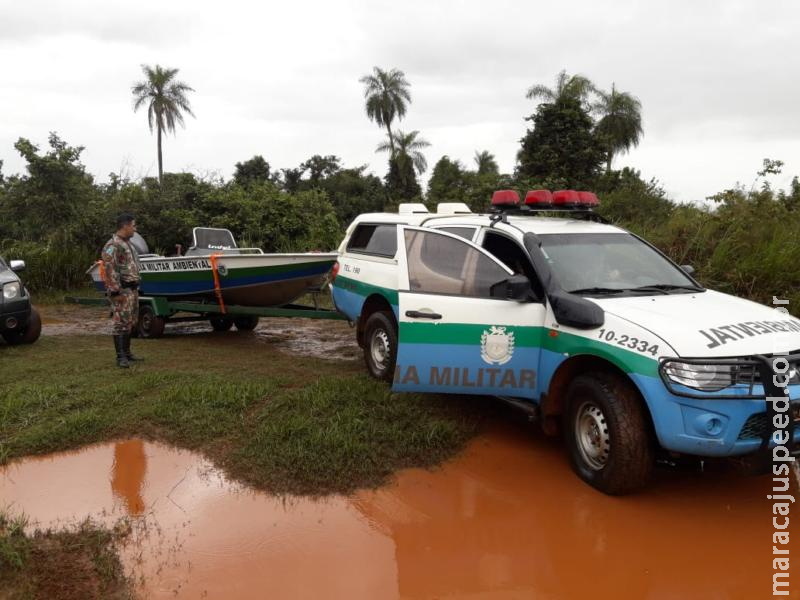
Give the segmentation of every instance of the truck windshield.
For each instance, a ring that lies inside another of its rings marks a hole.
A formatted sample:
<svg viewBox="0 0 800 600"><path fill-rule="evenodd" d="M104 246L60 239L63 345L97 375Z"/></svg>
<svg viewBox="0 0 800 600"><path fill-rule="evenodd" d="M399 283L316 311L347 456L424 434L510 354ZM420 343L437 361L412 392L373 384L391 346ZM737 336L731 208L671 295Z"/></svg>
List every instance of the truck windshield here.
<svg viewBox="0 0 800 600"><path fill-rule="evenodd" d="M625 233L593 233L589 234L543 234L539 236L546 259L562 287L569 292L593 295L613 295L627 292L650 293L669 293L702 290L682 270L671 263L651 247L632 235Z"/></svg>

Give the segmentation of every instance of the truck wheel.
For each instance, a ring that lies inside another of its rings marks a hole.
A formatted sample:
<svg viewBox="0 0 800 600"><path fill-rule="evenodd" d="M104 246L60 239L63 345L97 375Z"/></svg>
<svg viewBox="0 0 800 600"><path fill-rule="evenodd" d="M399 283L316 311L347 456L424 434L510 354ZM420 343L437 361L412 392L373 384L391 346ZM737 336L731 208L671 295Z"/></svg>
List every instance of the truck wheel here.
<svg viewBox="0 0 800 600"><path fill-rule="evenodd" d="M211 325L214 331L218 332L222 332L230 330L234 324L234 320L232 318L224 316L216 316L209 319Z"/></svg>
<svg viewBox="0 0 800 600"><path fill-rule="evenodd" d="M578 476L593 487L609 495L623 495L637 490L645 486L651 475L655 459L654 448L643 406L635 392L628 383L615 376L602 373L595 373L577 376L568 387L564 430L571 464Z"/></svg>
<svg viewBox="0 0 800 600"><path fill-rule="evenodd" d="M397 354L397 330L392 316L384 312L374 312L368 317L364 331L364 343L363 347L365 362L370 375L376 379L388 382L393 380Z"/></svg>
<svg viewBox="0 0 800 600"><path fill-rule="evenodd" d="M139 311L139 316L136 328L138 333L138 337L143 338L160 338L164 332L166 321L163 317L157 316L151 306L140 306Z"/></svg>
<svg viewBox="0 0 800 600"><path fill-rule="evenodd" d="M233 319L233 323L239 331L250 331L254 330L257 326L259 322L259 317L255 315L246 315L244 316L238 316Z"/></svg>
<svg viewBox="0 0 800 600"><path fill-rule="evenodd" d="M40 337L42 325L40 316L38 312L35 308L31 308L27 326L23 330L5 332L1 335L9 345L30 344L34 343Z"/></svg>

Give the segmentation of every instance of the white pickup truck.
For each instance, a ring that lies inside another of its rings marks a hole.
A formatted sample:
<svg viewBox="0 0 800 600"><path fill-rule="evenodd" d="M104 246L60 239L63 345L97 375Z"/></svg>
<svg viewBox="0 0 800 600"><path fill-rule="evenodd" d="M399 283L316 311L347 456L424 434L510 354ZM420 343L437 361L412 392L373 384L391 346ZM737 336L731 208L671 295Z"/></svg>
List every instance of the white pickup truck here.
<svg viewBox="0 0 800 600"><path fill-rule="evenodd" d="M783 453L793 453L800 395L800 321L786 312L704 288L691 275L691 268L678 266L648 242L625 230L606 223L593 212L598 197L588 192L535 190L522 203L514 191L496 191L488 214L472 214L464 204L443 204L432 214L422 205L401 205L398 213L361 214L349 227L340 248L332 288L336 308L356 324L368 371L400 391L496 395L528 407L550 434L562 429L574 470L589 484L609 494L624 494L645 486L658 454L773 459L772 448L783 443Z"/></svg>

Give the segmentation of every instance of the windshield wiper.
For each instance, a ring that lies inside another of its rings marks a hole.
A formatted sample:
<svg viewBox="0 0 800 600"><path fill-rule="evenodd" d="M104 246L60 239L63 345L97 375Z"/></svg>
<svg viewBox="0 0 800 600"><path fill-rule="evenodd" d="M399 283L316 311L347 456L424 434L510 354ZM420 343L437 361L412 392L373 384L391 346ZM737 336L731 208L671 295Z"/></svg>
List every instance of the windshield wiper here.
<svg viewBox="0 0 800 600"><path fill-rule="evenodd" d="M643 291L641 292L657 291L665 294L669 294L669 292L675 290L704 291L702 288L696 286L688 285L664 284L654 284L632 288L625 291Z"/></svg>
<svg viewBox="0 0 800 600"><path fill-rule="evenodd" d="M615 294L622 293L629 290L617 288L594 287L582 288L568 291L572 294L598 294L596 295Z"/></svg>

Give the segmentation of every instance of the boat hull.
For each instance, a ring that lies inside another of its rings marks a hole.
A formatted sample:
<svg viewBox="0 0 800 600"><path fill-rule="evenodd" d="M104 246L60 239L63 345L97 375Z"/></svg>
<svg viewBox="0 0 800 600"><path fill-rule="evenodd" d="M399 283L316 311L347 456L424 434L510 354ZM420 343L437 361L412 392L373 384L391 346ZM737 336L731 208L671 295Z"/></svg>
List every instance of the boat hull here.
<svg viewBox="0 0 800 600"><path fill-rule="evenodd" d="M279 306L291 302L309 290L321 285L337 258L336 254L307 253L303 254L276 254L224 255L216 258L216 266L219 288L226 303L244 306ZM177 299L217 298L211 256L186 256L182 257L160 257L140 259L140 294L150 296L164 296ZM96 289L105 289L96 264L90 271Z"/></svg>

